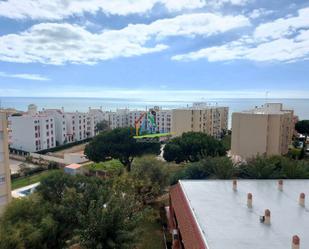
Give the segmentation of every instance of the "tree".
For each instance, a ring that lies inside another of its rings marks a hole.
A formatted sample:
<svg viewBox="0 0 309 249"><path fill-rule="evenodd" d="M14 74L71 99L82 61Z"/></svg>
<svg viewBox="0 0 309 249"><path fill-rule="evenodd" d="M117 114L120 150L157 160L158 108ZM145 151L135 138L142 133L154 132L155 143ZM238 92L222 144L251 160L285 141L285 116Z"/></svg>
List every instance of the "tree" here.
<svg viewBox="0 0 309 249"><path fill-rule="evenodd" d="M281 167L280 163L270 159L264 156L258 156L255 158L253 158L246 163L243 163L239 168L240 176L241 178L250 179L274 179L281 178Z"/></svg>
<svg viewBox="0 0 309 249"><path fill-rule="evenodd" d="M195 162L199 160L203 157L213 156L211 157L220 156L224 156L226 153L226 149L221 141L217 140L211 136L201 132L188 132L182 134L182 136L174 138L165 145L163 156L165 160L169 162L174 161L177 163L184 162Z"/></svg>
<svg viewBox="0 0 309 249"><path fill-rule="evenodd" d="M25 249L23 248L42 249L53 248L54 241L57 241L56 233L58 225L56 221L53 218L50 212L50 206L38 196L33 195L29 198L17 199L10 203L0 220L0 249Z"/></svg>
<svg viewBox="0 0 309 249"><path fill-rule="evenodd" d="M131 170L131 165L133 160L136 156L140 156L146 154L150 154L152 153L158 155L160 152L160 143L158 142L146 143L148 142L140 142L133 138L133 134L131 133L129 128L118 128L113 130L102 133L97 136L87 145L85 149L85 153L90 160L97 162L109 160L112 158L117 159L125 166L128 172Z"/></svg>
<svg viewBox="0 0 309 249"><path fill-rule="evenodd" d="M145 156L135 160L132 166L132 171L131 173L133 177L139 184L137 190L137 194L143 197L142 204L147 204L155 200L159 196L163 193L168 183L168 174L166 170L168 164L159 160L152 156Z"/></svg>
<svg viewBox="0 0 309 249"><path fill-rule="evenodd" d="M302 158L305 154L306 148L307 138L309 135L309 120L303 120L298 122L297 122L295 126L296 131L301 134L305 135L304 145L303 146L301 154L302 154L301 156Z"/></svg>
<svg viewBox="0 0 309 249"><path fill-rule="evenodd" d="M236 169L234 165L231 160L227 157L214 157L216 158L205 159L206 163L207 166L207 164L210 166L208 166L211 170L211 174L214 178L219 179L232 179L234 176L236 172Z"/></svg>
<svg viewBox="0 0 309 249"><path fill-rule="evenodd" d="M119 249L134 248L138 238L137 233L138 229L137 225L140 219L144 217L144 212L140 205L136 200L135 195L131 195L129 191L125 188L114 188L112 180L102 180L96 177L74 176L67 175L60 172L55 172L43 180L35 193L22 199L13 200L4 213L0 220L0 249L23 249L27 248L36 249L55 249L68 248L72 245L77 245L81 248L90 249Z"/></svg>
<svg viewBox="0 0 309 249"><path fill-rule="evenodd" d="M303 120L298 122L297 122L295 126L295 128L297 132L306 136L308 136L309 134L309 120Z"/></svg>
<svg viewBox="0 0 309 249"><path fill-rule="evenodd" d="M98 133L103 132L109 130L110 126L109 127L109 122L105 120L102 120L102 121L96 124L95 128L95 132Z"/></svg>

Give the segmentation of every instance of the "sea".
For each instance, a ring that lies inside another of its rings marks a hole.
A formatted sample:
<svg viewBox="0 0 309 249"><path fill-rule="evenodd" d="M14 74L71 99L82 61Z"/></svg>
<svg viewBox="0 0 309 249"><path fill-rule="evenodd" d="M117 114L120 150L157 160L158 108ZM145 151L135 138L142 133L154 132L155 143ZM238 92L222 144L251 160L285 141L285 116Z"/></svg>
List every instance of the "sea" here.
<svg viewBox="0 0 309 249"><path fill-rule="evenodd" d="M98 108L102 107L102 109L107 111L125 108L143 110L157 105L163 109L178 108L190 106L194 100L190 101L149 101L141 99L131 99L109 98L77 98L63 97L59 98L55 97L0 97L0 108L14 108L18 110L26 111L29 104L34 104L38 106L39 110L50 108L57 108L59 109L63 107L66 111L78 111L85 112L90 108ZM309 119L309 99L276 99L254 98L210 98L202 101L214 106L225 106L229 107L229 111L230 117L233 112L236 112L251 109L257 106L262 106L265 102L274 103L283 103L285 109L293 109L295 114L301 119Z"/></svg>

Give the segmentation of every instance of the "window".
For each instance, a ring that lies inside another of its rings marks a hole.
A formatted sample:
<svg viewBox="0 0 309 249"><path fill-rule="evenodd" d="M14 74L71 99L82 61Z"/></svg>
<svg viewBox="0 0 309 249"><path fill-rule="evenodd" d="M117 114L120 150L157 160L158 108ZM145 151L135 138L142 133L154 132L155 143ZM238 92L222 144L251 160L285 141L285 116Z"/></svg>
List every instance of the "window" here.
<svg viewBox="0 0 309 249"><path fill-rule="evenodd" d="M46 136L49 136L49 132L46 132Z"/></svg>
<svg viewBox="0 0 309 249"><path fill-rule="evenodd" d="M0 185L4 184L6 179L5 180L5 175L0 175Z"/></svg>
<svg viewBox="0 0 309 249"><path fill-rule="evenodd" d="M49 129L49 125L47 123L46 128L47 129Z"/></svg>

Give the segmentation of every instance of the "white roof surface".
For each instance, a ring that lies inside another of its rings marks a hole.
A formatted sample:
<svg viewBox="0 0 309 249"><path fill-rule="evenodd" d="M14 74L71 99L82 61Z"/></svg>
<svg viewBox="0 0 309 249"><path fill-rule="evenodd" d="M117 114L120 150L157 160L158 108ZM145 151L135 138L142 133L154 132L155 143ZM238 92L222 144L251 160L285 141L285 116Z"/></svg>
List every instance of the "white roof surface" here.
<svg viewBox="0 0 309 249"><path fill-rule="evenodd" d="M208 249L290 249L293 235L298 235L300 238L300 248L309 249L309 202L307 199L307 207L303 207L298 204L299 194L303 191L309 200L309 180L284 180L283 185L283 191L278 190L277 180L239 180L237 192L232 190L232 180L208 180L198 181L187 180L179 181L185 193L204 237ZM271 225L260 223L259 217L263 215L266 209L271 210ZM247 194L250 192L253 196L253 209L247 208Z"/></svg>

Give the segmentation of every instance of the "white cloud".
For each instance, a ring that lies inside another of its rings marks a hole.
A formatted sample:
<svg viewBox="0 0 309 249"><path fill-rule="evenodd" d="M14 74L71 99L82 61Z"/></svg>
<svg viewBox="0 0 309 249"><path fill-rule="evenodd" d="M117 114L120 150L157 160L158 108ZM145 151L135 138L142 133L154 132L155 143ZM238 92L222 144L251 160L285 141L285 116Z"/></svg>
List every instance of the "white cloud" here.
<svg viewBox="0 0 309 249"><path fill-rule="evenodd" d="M194 52L173 56L171 59L181 61L188 61L206 58L210 61L223 61L245 59L255 61L270 61L293 62L299 60L305 60L309 59L309 8L299 10L297 17L280 18L272 22L259 25L254 31L252 36L245 36L238 40L219 46L208 47Z"/></svg>
<svg viewBox="0 0 309 249"><path fill-rule="evenodd" d="M9 0L5 1L0 1L0 16L16 19L24 19L28 18L32 19L53 20L60 20L75 15L81 15L85 13L91 13L93 14L99 11L108 14L122 15L135 14L141 14L150 11L157 4L163 5L168 11L179 11L187 9L195 9L207 6L214 6L226 4L241 5L247 4L248 0Z"/></svg>
<svg viewBox="0 0 309 249"><path fill-rule="evenodd" d="M260 9L255 9L248 14L248 15L251 19L255 19L265 16L269 15L275 12L273 10L269 10L262 8L258 8Z"/></svg>
<svg viewBox="0 0 309 249"><path fill-rule="evenodd" d="M298 15L294 17L282 18L276 20L272 22L265 23L258 26L255 30L254 34L254 38L260 40L280 38L281 37L290 35L294 33L298 30L296 29L305 28L309 28L309 8L305 8L298 11Z"/></svg>
<svg viewBox="0 0 309 249"><path fill-rule="evenodd" d="M13 34L5 35L0 37L0 60L4 61L25 63L34 62L59 65L66 63L78 63L93 64L99 61L111 59L119 57L128 57L161 51L167 49L167 45L161 43L162 39L171 36L194 36L198 35L209 36L227 31L236 28L251 25L246 17L242 16L222 16L218 14L204 13L199 14L188 14L180 15L174 18L158 20L148 25L144 24L131 24L124 28L119 30L104 30L100 33L92 33L88 31L83 27L77 25L53 23L43 23L32 26L30 29L18 34ZM151 41L154 45L148 45Z"/></svg>
<svg viewBox="0 0 309 249"><path fill-rule="evenodd" d="M50 79L44 76L36 74L9 74L4 72L0 72L0 77L13 78L24 79L29 80L42 81L46 81L50 80Z"/></svg>

